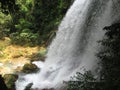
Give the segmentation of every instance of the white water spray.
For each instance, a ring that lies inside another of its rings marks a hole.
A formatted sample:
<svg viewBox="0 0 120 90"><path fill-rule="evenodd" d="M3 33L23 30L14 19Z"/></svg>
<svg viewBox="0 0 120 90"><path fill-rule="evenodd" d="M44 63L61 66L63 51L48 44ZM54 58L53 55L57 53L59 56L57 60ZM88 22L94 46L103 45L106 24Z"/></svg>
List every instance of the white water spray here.
<svg viewBox="0 0 120 90"><path fill-rule="evenodd" d="M84 71L83 69L95 71L96 68L97 70L97 58L95 57L95 53L96 53L98 48L99 48L97 41L103 38L104 33L102 29L106 26L111 24L114 20L114 18L111 19L112 1L110 0L75 0L75 1L71 7L68 11L65 17L61 23L58 30L56 38L53 41L49 48L46 61L44 63L40 62L36 64L42 69L39 73L23 75L19 75L19 78L17 82L16 81L16 86L17 90L24 90L25 86L29 84L29 83L33 83L33 87L32 85L33 90L41 90L45 88L53 88L56 90L64 90L60 88L62 87L63 81L69 80L71 75L72 77L77 71L81 72L85 72Z"/></svg>

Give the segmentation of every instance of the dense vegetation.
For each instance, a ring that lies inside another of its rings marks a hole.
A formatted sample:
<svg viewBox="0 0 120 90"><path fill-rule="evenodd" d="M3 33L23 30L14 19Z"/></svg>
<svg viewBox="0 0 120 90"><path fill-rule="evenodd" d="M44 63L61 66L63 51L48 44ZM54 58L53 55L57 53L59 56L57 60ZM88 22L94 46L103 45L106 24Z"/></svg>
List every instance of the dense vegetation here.
<svg viewBox="0 0 120 90"><path fill-rule="evenodd" d="M0 18L1 16L0 24L0 28L1 26L0 32L4 34L4 35L1 36L1 38L5 36L9 36L11 39L13 44L26 45L31 45L31 46L40 44L39 45L43 44L48 45L51 40L55 35L58 25L65 14L70 5L71 5L72 1L73 0L4 0L0 0Z"/></svg>
<svg viewBox="0 0 120 90"><path fill-rule="evenodd" d="M96 89L98 88L94 89L95 87L95 83L93 82L97 79L94 79L92 73L89 71L87 71L83 74L79 72L77 72L75 76L71 78L72 79L68 82L65 82L67 86L67 90L98 90Z"/></svg>
<svg viewBox="0 0 120 90"><path fill-rule="evenodd" d="M99 59L100 57L102 68L101 75L101 79L103 80L105 84L104 88L106 88L103 90L120 90L120 85L119 87L120 83L120 23L116 23L114 24L113 24L110 26L104 28L105 32L106 31L105 35L106 37L101 41L100 41L102 45L103 46L101 50L98 54Z"/></svg>

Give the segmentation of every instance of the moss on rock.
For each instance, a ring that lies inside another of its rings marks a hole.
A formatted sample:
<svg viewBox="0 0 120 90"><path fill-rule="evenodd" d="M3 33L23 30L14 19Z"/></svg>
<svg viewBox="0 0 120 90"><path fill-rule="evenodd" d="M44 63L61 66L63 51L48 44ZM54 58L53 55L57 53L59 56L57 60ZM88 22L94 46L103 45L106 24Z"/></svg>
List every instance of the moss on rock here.
<svg viewBox="0 0 120 90"><path fill-rule="evenodd" d="M38 71L39 69L36 65L31 63L28 63L24 65L22 71L24 73L34 73Z"/></svg>
<svg viewBox="0 0 120 90"><path fill-rule="evenodd" d="M18 75L14 74L5 74L3 77L6 84L9 90L15 90L15 82L18 78Z"/></svg>

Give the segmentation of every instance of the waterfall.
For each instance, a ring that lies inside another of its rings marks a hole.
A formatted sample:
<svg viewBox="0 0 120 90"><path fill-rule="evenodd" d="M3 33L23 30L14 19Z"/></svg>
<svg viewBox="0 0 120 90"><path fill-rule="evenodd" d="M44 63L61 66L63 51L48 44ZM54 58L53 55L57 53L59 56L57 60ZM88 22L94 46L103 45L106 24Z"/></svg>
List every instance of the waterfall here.
<svg viewBox="0 0 120 90"><path fill-rule="evenodd" d="M100 47L97 41L103 38L104 34L104 31L102 30L104 27L109 25L115 21L116 17L118 17L119 16L113 17L112 11L113 9L113 4L112 0L75 0L73 4L68 11L62 21L58 29L58 31L56 37L53 41L51 45L49 46L48 51L47 57L44 63L40 62L37 62L37 66L42 69L41 70L40 72L33 74L19 75L19 78L16 83L16 89L19 90L24 90L25 86L29 84L29 83L33 83L32 90L41 90L45 88L53 88L56 90L64 90L60 88L63 84L63 81L65 81L69 80L71 76L73 76L76 72L80 71L78 72L84 73L84 69L87 70L91 70L96 73L97 73L98 64L97 66L98 61L95 55L99 48Z"/></svg>

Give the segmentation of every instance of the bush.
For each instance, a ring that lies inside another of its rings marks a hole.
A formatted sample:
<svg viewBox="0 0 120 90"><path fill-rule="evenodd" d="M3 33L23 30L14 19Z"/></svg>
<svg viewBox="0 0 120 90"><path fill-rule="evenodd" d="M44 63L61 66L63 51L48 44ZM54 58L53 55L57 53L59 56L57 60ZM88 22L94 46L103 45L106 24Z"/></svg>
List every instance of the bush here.
<svg viewBox="0 0 120 90"><path fill-rule="evenodd" d="M22 45L23 46L24 45L33 46L38 44L40 42L38 40L39 36L36 32L36 34L29 32L24 32L20 33L16 32L17 33L12 33L10 36L12 45L13 44Z"/></svg>
<svg viewBox="0 0 120 90"><path fill-rule="evenodd" d="M67 90L90 90L95 88L95 85L93 84L93 82L95 82L96 79L95 78L94 79L92 73L90 71L87 71L84 74L81 74L80 72L77 72L75 76L71 78L71 80L67 82ZM91 84L92 83L92 84Z"/></svg>
<svg viewBox="0 0 120 90"><path fill-rule="evenodd" d="M120 90L120 23L114 23L116 24L112 24L111 26L107 26L103 29L106 31L105 36L103 40L99 41L102 46L101 50L100 51L97 55L101 62L102 69L101 73L101 77L105 82L106 88L105 86L106 90Z"/></svg>
<svg viewBox="0 0 120 90"><path fill-rule="evenodd" d="M9 34L10 28L9 29L10 26L11 21L10 23L11 20L11 16L9 14L7 15L1 12L1 9L0 12L0 39L3 39L6 35L7 37L8 32Z"/></svg>
<svg viewBox="0 0 120 90"><path fill-rule="evenodd" d="M79 72L77 72L75 76L71 78L71 80L67 82L65 82L67 85L67 90L108 90L103 88L106 86L104 84L104 82L100 81L96 78L94 78L94 75L92 75L91 71L87 71L83 74L82 74Z"/></svg>

